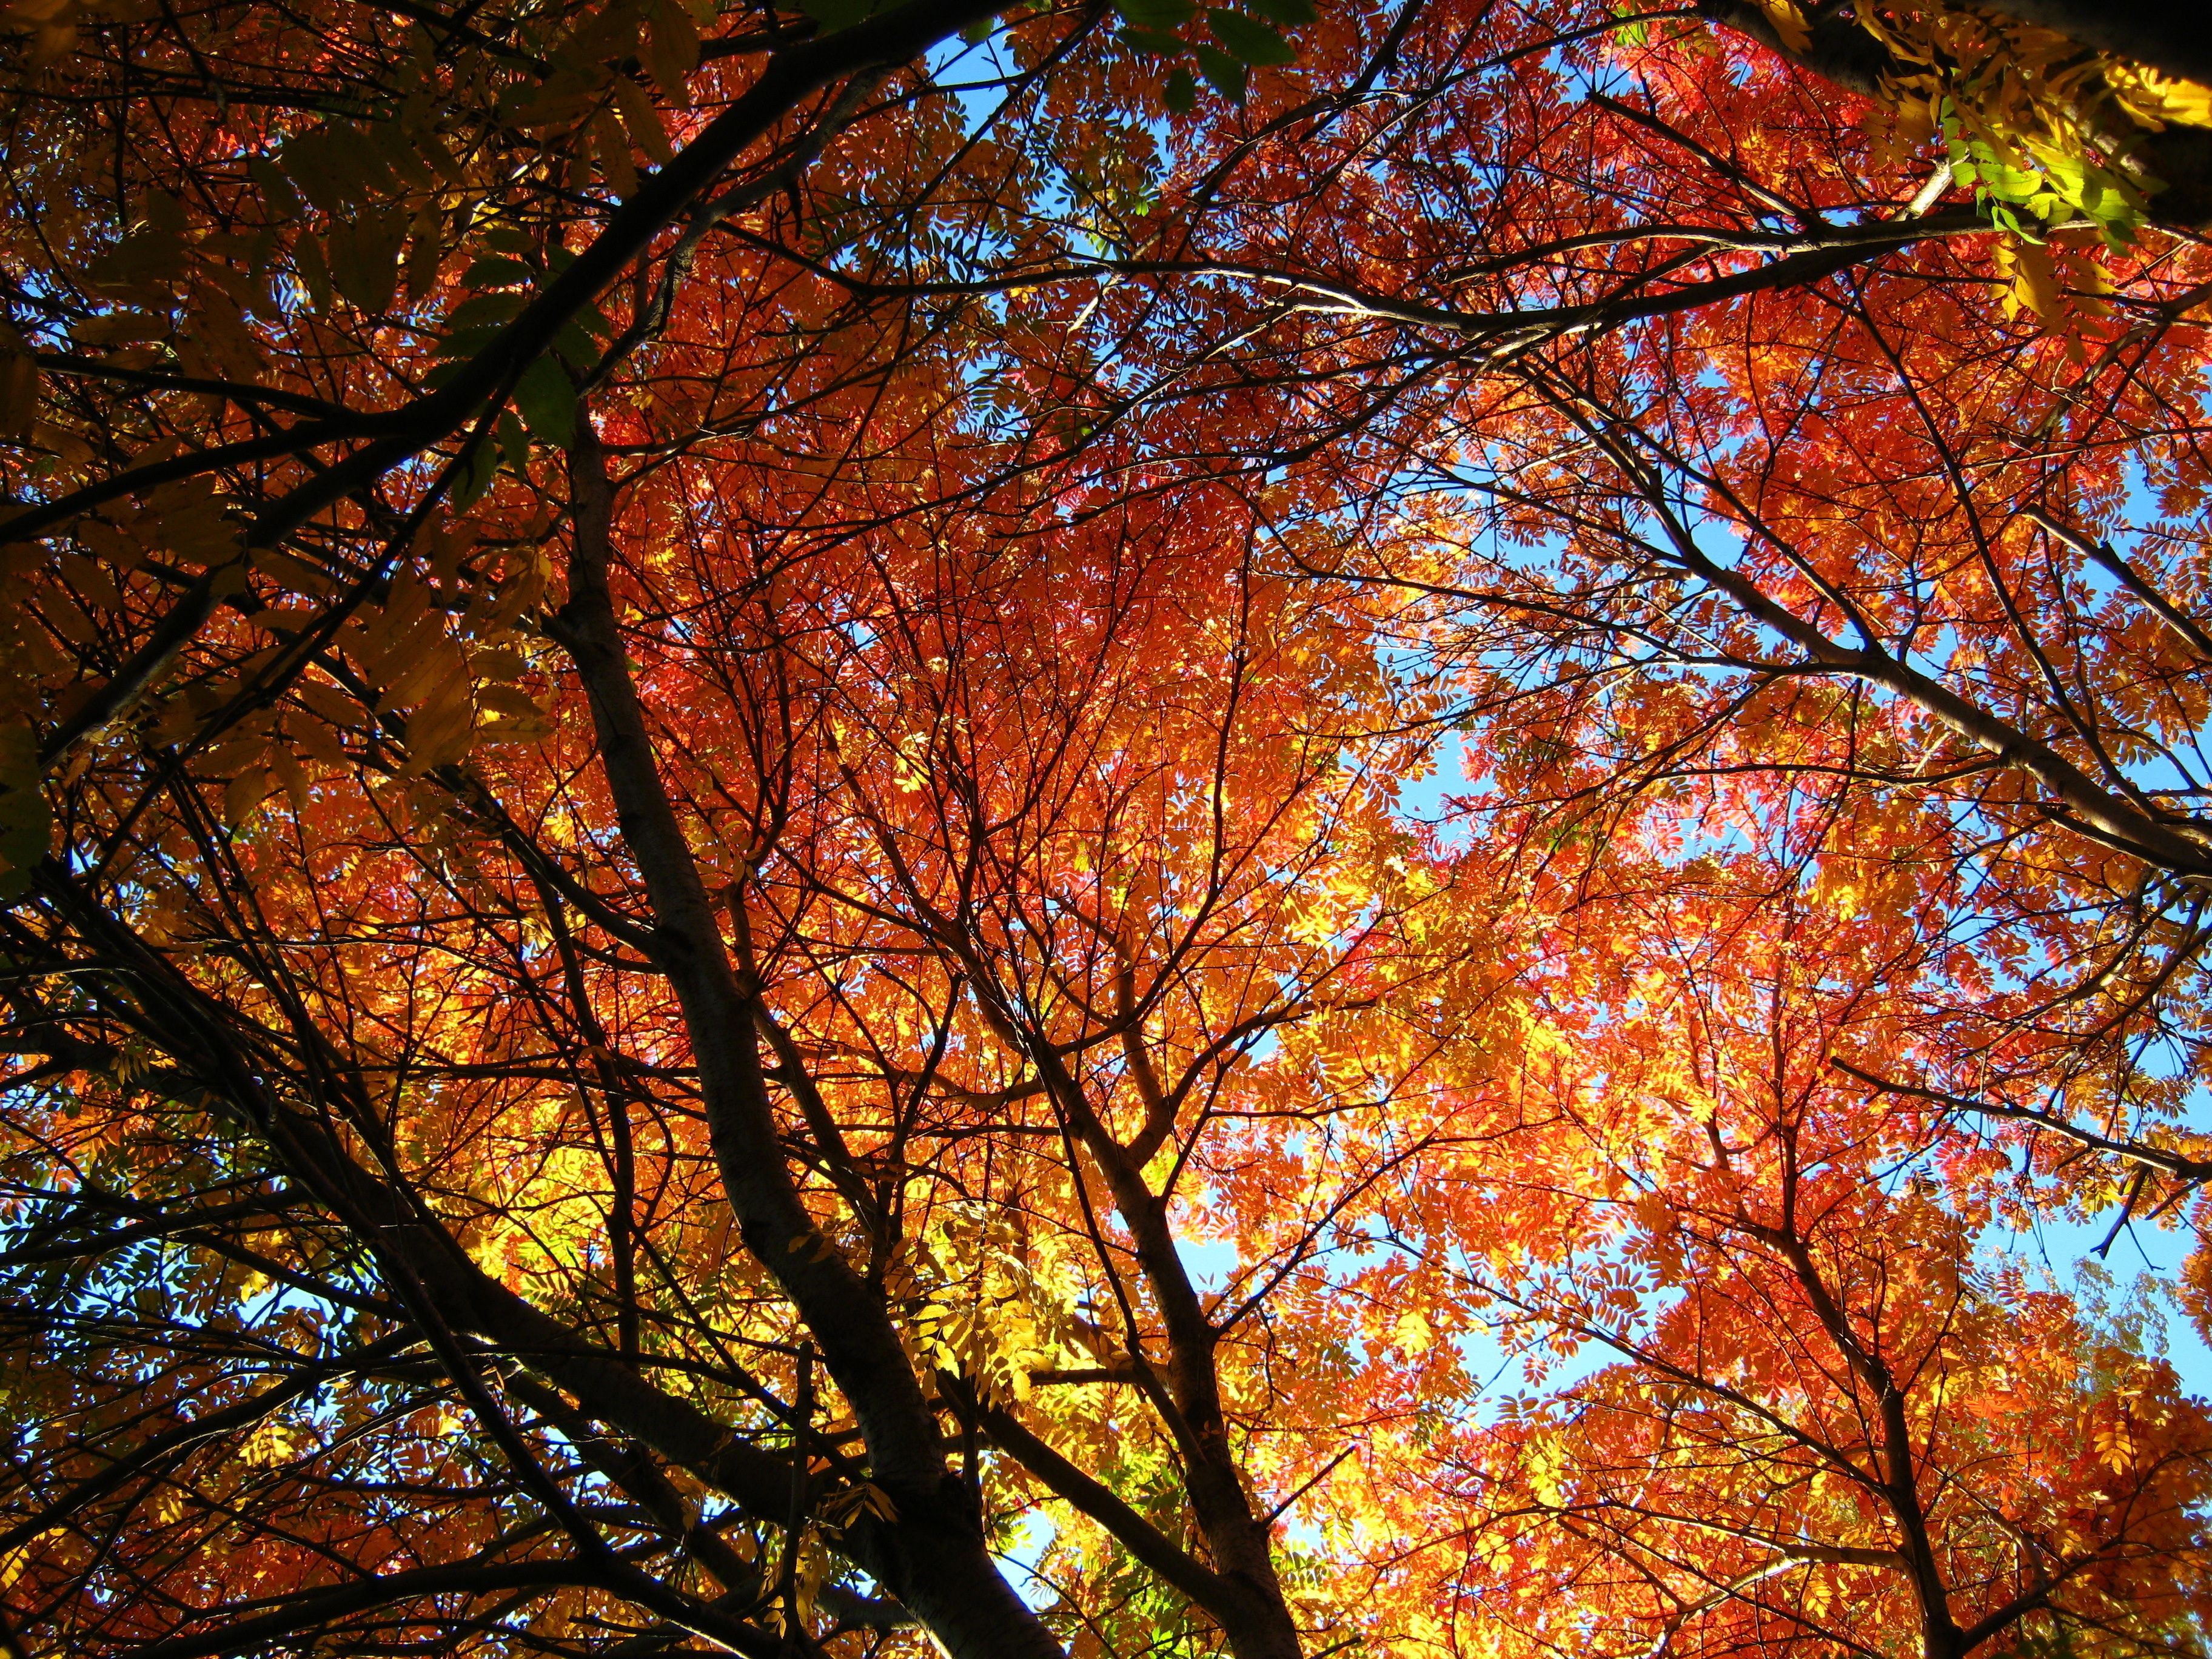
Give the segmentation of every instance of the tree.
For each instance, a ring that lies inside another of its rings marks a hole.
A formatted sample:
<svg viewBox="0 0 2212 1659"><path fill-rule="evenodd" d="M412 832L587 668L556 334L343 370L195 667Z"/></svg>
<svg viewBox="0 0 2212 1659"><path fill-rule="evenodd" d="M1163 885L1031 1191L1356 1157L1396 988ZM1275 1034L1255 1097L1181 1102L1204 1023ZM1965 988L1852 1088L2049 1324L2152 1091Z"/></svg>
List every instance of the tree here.
<svg viewBox="0 0 2212 1659"><path fill-rule="evenodd" d="M2207 1173L2193 1104L2203 836L2185 805L2206 665L2177 523L2122 525L2145 487L2174 520L2202 507L2200 249L2154 227L2118 248L2027 241L1929 155L1879 149L1834 92L1725 37L1480 3L1310 15L1304 6L701 10L651 6L182 14L20 9L9 307L8 967L5 1640L18 1651L872 1652L1470 1651L2185 1651L2201 1621L2207 1415L2127 1327L1977 1257L1990 1218L2056 1205L2177 1215ZM1618 1356L1589 1380L1496 1408L1485 1364L1553 1346ZM1464 787L1427 831L1403 799L1460 729Z"/></svg>

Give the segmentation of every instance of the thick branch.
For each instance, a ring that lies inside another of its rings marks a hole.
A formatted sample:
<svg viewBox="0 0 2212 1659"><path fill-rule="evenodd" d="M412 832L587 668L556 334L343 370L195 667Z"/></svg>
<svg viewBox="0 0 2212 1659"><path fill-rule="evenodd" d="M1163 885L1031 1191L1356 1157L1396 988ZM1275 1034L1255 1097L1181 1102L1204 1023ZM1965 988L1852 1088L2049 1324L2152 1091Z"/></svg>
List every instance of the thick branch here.
<svg viewBox="0 0 2212 1659"><path fill-rule="evenodd" d="M1088 1475L1002 1408L978 1404L978 1418L991 1440L1055 1495L1108 1530L1137 1559L1227 1627L1245 1615L1244 1598L1237 1589L1182 1549L1101 1482Z"/></svg>
<svg viewBox="0 0 2212 1659"><path fill-rule="evenodd" d="M612 500L603 453L587 417L581 419L571 468L574 507L568 596L551 627L574 661L591 703L601 757L622 835L641 872L654 916L653 951L678 999L694 1052L716 1162L749 1250L769 1269L797 1308L861 1426L875 1482L894 1498L899 1518L863 1529L864 1563L941 1641L956 1659L1058 1658L1059 1645L992 1565L971 1498L947 1467L939 1433L882 1296L860 1278L814 1224L787 1168L760 1056L752 991L738 984L708 895L659 769L609 586Z"/></svg>

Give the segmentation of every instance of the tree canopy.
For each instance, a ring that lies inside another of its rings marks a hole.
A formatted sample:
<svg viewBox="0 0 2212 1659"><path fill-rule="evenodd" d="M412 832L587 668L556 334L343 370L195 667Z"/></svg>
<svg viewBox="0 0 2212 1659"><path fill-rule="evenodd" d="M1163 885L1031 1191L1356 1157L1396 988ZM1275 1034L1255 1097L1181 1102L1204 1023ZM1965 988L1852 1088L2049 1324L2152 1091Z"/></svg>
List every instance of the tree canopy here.
<svg viewBox="0 0 2212 1659"><path fill-rule="evenodd" d="M2206 951L2211 944L2211 94L2203 36L2149 5L1194 2L470 0L470 4L13 0L0 267L0 1650L45 1655L1053 1659L2201 1654L2212 1637L2212 1410L2176 1373L2153 1303L2212 1325L2212 1249L2160 1285L2045 1271L2002 1243L2046 1222L2199 1231L2212 1222Z"/></svg>

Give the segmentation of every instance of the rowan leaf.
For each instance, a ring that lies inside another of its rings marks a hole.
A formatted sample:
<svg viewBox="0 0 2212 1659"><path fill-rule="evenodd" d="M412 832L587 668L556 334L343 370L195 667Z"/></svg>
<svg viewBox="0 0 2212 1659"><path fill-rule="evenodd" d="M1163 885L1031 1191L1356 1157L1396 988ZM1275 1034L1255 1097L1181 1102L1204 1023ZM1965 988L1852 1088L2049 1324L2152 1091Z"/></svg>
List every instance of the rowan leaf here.
<svg viewBox="0 0 2212 1659"><path fill-rule="evenodd" d="M1242 64L1255 65L1282 65L1296 61L1296 49L1274 28L1241 12L1214 8L1206 11L1207 29L1222 46Z"/></svg>
<svg viewBox="0 0 2212 1659"><path fill-rule="evenodd" d="M1198 6L1190 0L1116 0L1116 10L1133 29L1162 33L1171 33L1198 15Z"/></svg>
<svg viewBox="0 0 2212 1659"><path fill-rule="evenodd" d="M560 364L550 357L540 357L532 363L515 383L514 404L532 439L555 447L566 448L574 441L575 417L574 392Z"/></svg>
<svg viewBox="0 0 2212 1659"><path fill-rule="evenodd" d="M1249 76L1245 62L1218 48L1200 42L1190 48L1196 59L1202 76L1224 98L1240 106L1248 96Z"/></svg>

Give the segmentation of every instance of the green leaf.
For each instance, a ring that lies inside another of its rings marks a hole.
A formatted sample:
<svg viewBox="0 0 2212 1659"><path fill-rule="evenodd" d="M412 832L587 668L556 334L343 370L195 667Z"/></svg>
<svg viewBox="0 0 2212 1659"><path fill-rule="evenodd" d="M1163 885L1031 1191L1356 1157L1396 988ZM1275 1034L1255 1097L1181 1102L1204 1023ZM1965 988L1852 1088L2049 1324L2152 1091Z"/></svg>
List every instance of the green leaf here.
<svg viewBox="0 0 2212 1659"><path fill-rule="evenodd" d="M326 315L331 305L331 280L321 240L303 232L295 240L292 252L294 268L314 311Z"/></svg>
<svg viewBox="0 0 2212 1659"><path fill-rule="evenodd" d="M1224 97L1240 105L1244 101L1249 89L1249 71L1245 64L1218 48L1200 43L1191 48L1198 62L1201 76Z"/></svg>
<svg viewBox="0 0 2212 1659"><path fill-rule="evenodd" d="M1133 50L1161 55L1176 56L1190 50L1189 44L1175 35L1151 29L1128 27L1120 31L1120 39Z"/></svg>
<svg viewBox="0 0 2212 1659"><path fill-rule="evenodd" d="M514 292L491 292L474 295L455 308L446 319L449 335L456 335L488 325L503 325L520 313L528 296Z"/></svg>
<svg viewBox="0 0 2212 1659"><path fill-rule="evenodd" d="M1297 50L1275 28L1239 12L1216 9L1206 13L1207 28L1227 51L1244 64L1277 66L1294 63Z"/></svg>
<svg viewBox="0 0 2212 1659"><path fill-rule="evenodd" d="M456 514L465 512L486 490L499 470L500 461L495 446L486 438L478 440L465 453L456 468L449 498L452 508Z"/></svg>
<svg viewBox="0 0 2212 1659"><path fill-rule="evenodd" d="M12 902L27 889L32 870L50 850L52 831L52 812L40 783L39 746L35 732L27 724L0 729L0 902Z"/></svg>
<svg viewBox="0 0 2212 1659"><path fill-rule="evenodd" d="M462 287L472 290L529 284L534 282L537 274L531 265L518 258L495 254L478 258L468 268L462 279Z"/></svg>
<svg viewBox="0 0 2212 1659"><path fill-rule="evenodd" d="M2009 167L2001 162L1984 163L1982 177L1990 191L2003 200L2016 203L2024 202L2037 193L2041 183L2039 175L2027 169Z"/></svg>
<svg viewBox="0 0 2212 1659"><path fill-rule="evenodd" d="M502 412L497 428L497 447L501 462L507 469L520 475L526 473L529 453L528 441L522 424L512 410Z"/></svg>
<svg viewBox="0 0 2212 1659"><path fill-rule="evenodd" d="M1243 0L1250 11L1287 28L1310 24L1317 21L1318 13L1311 0Z"/></svg>
<svg viewBox="0 0 2212 1659"><path fill-rule="evenodd" d="M578 319L572 318L563 323L556 331L551 343L551 349L560 359L577 368L586 368L595 364L600 356L598 342Z"/></svg>
<svg viewBox="0 0 2212 1659"><path fill-rule="evenodd" d="M27 722L0 726L0 788L14 791L36 791L41 777L40 746L35 730Z"/></svg>
<svg viewBox="0 0 2212 1659"><path fill-rule="evenodd" d="M574 441L575 414L574 390L557 362L550 356L539 356L524 371L514 391L513 404L532 440L566 450Z"/></svg>
<svg viewBox="0 0 2212 1659"><path fill-rule="evenodd" d="M833 33L854 26L874 15L878 9L877 0L798 0L799 9L817 21L823 34Z"/></svg>
<svg viewBox="0 0 2212 1659"><path fill-rule="evenodd" d="M1197 13L1197 6L1189 0L1116 0L1116 9L1127 23L1139 30L1172 31L1191 20Z"/></svg>
<svg viewBox="0 0 2212 1659"><path fill-rule="evenodd" d="M1163 90L1163 103L1172 113L1187 114L1194 112L1197 106L1196 82L1187 67L1177 65L1168 76Z"/></svg>
<svg viewBox="0 0 2212 1659"><path fill-rule="evenodd" d="M399 258L405 237L406 222L404 214L396 208L362 209L333 223L326 240L330 270L337 293L364 312L379 315L389 307L397 294Z"/></svg>
<svg viewBox="0 0 2212 1659"><path fill-rule="evenodd" d="M464 359L474 356L503 332L505 325L501 324L487 324L451 333L438 343L436 349L441 358Z"/></svg>
<svg viewBox="0 0 2212 1659"><path fill-rule="evenodd" d="M283 219L298 216L301 206L299 196L282 171L268 158L258 155L248 158L246 164L248 174L275 215Z"/></svg>

